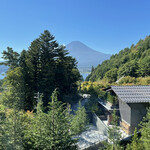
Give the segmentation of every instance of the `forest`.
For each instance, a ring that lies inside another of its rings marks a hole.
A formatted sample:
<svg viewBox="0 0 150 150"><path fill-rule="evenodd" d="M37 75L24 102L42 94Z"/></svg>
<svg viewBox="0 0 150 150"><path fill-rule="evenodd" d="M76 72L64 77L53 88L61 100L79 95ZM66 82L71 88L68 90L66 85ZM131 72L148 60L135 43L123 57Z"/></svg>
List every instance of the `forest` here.
<svg viewBox="0 0 150 150"><path fill-rule="evenodd" d="M128 76L137 78L138 77L145 77L150 76L150 67L149 69L150 63L150 36L148 36L143 40L139 40L139 41L136 45L132 44L130 48L126 48L120 51L118 54L112 55L110 59L105 61L100 64L95 68L92 69L92 73L88 76L86 80L89 81L97 81L104 80L110 83L112 83L118 80L119 78Z"/></svg>

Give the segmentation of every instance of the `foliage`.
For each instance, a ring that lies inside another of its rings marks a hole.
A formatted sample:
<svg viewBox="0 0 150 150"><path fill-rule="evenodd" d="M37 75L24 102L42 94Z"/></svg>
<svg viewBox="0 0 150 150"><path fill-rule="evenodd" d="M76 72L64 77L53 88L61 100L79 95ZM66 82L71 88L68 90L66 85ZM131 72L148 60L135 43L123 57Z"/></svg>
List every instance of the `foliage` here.
<svg viewBox="0 0 150 150"><path fill-rule="evenodd" d="M118 149L119 146L120 148L119 144L120 138L121 140L121 135L118 125L118 118L116 114L116 113L115 109L112 114L112 123L111 121L112 126L110 128L109 126L108 133L108 138L110 142L112 145L112 149L115 149L113 148Z"/></svg>
<svg viewBox="0 0 150 150"><path fill-rule="evenodd" d="M0 143L1 147L0 148L2 149L21 150L23 149L23 138L22 138L24 134L23 135L24 128L24 124L23 126L24 120L24 116L23 112L12 109L13 110L10 110L5 113L6 117L2 119L4 120L3 121L1 125L0 138Z"/></svg>
<svg viewBox="0 0 150 150"><path fill-rule="evenodd" d="M14 70L10 70L7 74L6 78L4 80L3 86L7 89L3 91L1 99L2 103L6 106L10 108L23 109L24 107L24 84L22 78L23 76L22 71L23 70L19 67L15 68Z"/></svg>
<svg viewBox="0 0 150 150"><path fill-rule="evenodd" d="M18 67L19 55L16 51L15 53L12 48L8 47L7 46L7 50L5 50L2 52L3 56L2 58L7 61L4 62L0 64L8 65L10 69L15 69L13 68Z"/></svg>
<svg viewBox="0 0 150 150"><path fill-rule="evenodd" d="M110 84L106 82L101 80L102 81L96 82L86 81L81 83L81 92L84 93L88 93L92 95L98 96L98 94L100 94L103 88L105 88L109 86L110 86Z"/></svg>
<svg viewBox="0 0 150 150"><path fill-rule="evenodd" d="M22 150L26 144L24 140L24 136L25 124L27 116L24 113L21 109L23 108L23 99L21 99L22 95L22 87L17 83L17 79L19 82L21 78L20 69L19 67L18 67L14 69L14 71L11 70L8 74L7 78L10 78L4 82L4 86L6 86L8 83L9 85L8 87L7 85L7 90L4 91L2 97L0 104L0 116L1 114L0 123L1 121L0 141L1 149ZM16 83L16 86L12 86L15 85Z"/></svg>
<svg viewBox="0 0 150 150"><path fill-rule="evenodd" d="M71 128L71 118L70 111L69 107L65 107L67 106L61 102L57 100L58 92L55 90L53 93L51 98L52 100L49 104L49 108L47 113L44 113L43 102L42 103L42 98L41 96L39 100L36 108L36 112L34 113L29 111L25 112L15 108L17 108L18 107L11 108L13 109L8 109L8 107L4 107L3 105L0 105L0 149L17 150L47 150L51 149L56 150L65 150L63 149L72 150L77 149L76 143L78 139L73 139L73 136Z"/></svg>
<svg viewBox="0 0 150 150"><path fill-rule="evenodd" d="M118 82L119 83L111 83L111 84L106 81L107 80L102 80L94 82L88 81L82 82L80 86L80 92L83 93L87 93L91 95L95 95L93 96L98 97L104 100L108 100L109 102L113 104L113 103L115 104L117 99L116 99L115 95L108 92L104 92L106 91L102 90L112 85L150 85L150 76L146 77L139 77L137 78L129 76L124 76L126 77L122 77Z"/></svg>
<svg viewBox="0 0 150 150"><path fill-rule="evenodd" d="M139 138L137 133L137 129L135 129L133 138L132 139L132 143L127 145L127 146L126 150L140 150L145 148L143 147L141 142Z"/></svg>
<svg viewBox="0 0 150 150"><path fill-rule="evenodd" d="M111 70L107 71L104 77L107 81L107 82L111 83L116 81L117 79L117 73L118 69L116 68L112 68Z"/></svg>
<svg viewBox="0 0 150 150"><path fill-rule="evenodd" d="M135 129L131 144L128 144L126 148L126 150L139 150L143 149L148 150L150 149L150 108L146 109L148 110L147 113L146 118L145 116L139 126L141 127L139 131L140 133L141 131L141 136L139 137L137 133L137 129Z"/></svg>
<svg viewBox="0 0 150 150"><path fill-rule="evenodd" d="M124 150L124 148L118 144L118 145L115 146L107 142L102 142L103 146L100 147L99 150Z"/></svg>
<svg viewBox="0 0 150 150"><path fill-rule="evenodd" d="M0 149L3 149L3 145L1 144L3 144L3 140L2 136L4 133L3 127L5 116L5 107L4 106L0 104Z"/></svg>
<svg viewBox="0 0 150 150"><path fill-rule="evenodd" d="M84 106L81 105L81 101L80 103L79 101L78 108L75 112L75 116L74 114L71 121L71 129L74 135L75 135L79 134L85 130L88 123L88 121L86 111L84 107Z"/></svg>
<svg viewBox="0 0 150 150"><path fill-rule="evenodd" d="M149 67L150 63L150 35L143 40L140 40L135 46L133 45L129 48L125 48L125 49L120 51L118 54L112 55L110 59L103 62L95 68L87 78L87 80L92 81L98 81L104 79L105 79L110 83L114 82L118 79L123 76L140 77L145 77L150 76L150 71Z"/></svg>
<svg viewBox="0 0 150 150"><path fill-rule="evenodd" d="M3 81L4 80L0 80L0 97L2 92L3 92L4 88L2 87Z"/></svg>
<svg viewBox="0 0 150 150"><path fill-rule="evenodd" d="M102 80L102 82L96 82L86 81L82 83L81 86L81 91L82 93L86 93L90 94L90 95L95 97L96 100L98 97L109 102L113 104L116 104L117 102L116 96L111 93L103 91L103 88L107 88L106 87L111 85L106 83L104 85Z"/></svg>
<svg viewBox="0 0 150 150"><path fill-rule="evenodd" d="M135 77L126 76L126 77L121 78L118 83L119 85L128 84L135 84L137 80L136 79Z"/></svg>
<svg viewBox="0 0 150 150"><path fill-rule="evenodd" d="M111 103L111 104L115 104L113 105L117 104L117 99L116 95L111 94L113 93L108 92L104 92L104 97L103 95L104 99L105 100Z"/></svg>
<svg viewBox="0 0 150 150"><path fill-rule="evenodd" d="M2 86L3 82L4 81L0 79L0 88Z"/></svg>
<svg viewBox="0 0 150 150"><path fill-rule="evenodd" d="M141 140L144 146L145 150L149 150L150 148L150 108L146 109L148 110L147 113L146 117L144 117L144 118L140 125L141 127L140 132L141 130Z"/></svg>
<svg viewBox="0 0 150 150"><path fill-rule="evenodd" d="M76 140L72 138L71 130L70 117L70 111L69 107L67 108L64 107L64 104L63 104L57 100L57 96L58 94L56 90L55 90L52 95L52 102L49 103L49 108L50 110L48 112L48 119L47 130L48 128L51 134L47 134L50 135L49 141L50 147L47 148L50 149L59 150L68 149L76 149L76 144L75 146Z"/></svg>
<svg viewBox="0 0 150 150"><path fill-rule="evenodd" d="M44 149L46 145L46 138L45 140L46 134L46 122L47 118L45 113L43 111L43 105L42 98L41 96L38 102L36 110L36 114L33 115L35 116L31 118L30 121L29 125L26 124L27 127L25 131L25 139L26 143L25 148L32 149Z"/></svg>
<svg viewBox="0 0 150 150"><path fill-rule="evenodd" d="M125 77L124 77L121 79L120 80L118 83L120 85L150 85L150 77L149 76L147 77L138 77L138 78L127 76Z"/></svg>
<svg viewBox="0 0 150 150"><path fill-rule="evenodd" d="M120 145L119 144L121 138L121 134L118 126L118 118L116 114L116 113L115 109L112 114L112 120L111 124L112 124L108 129L108 140L110 141L106 142L102 142L103 146L98 149L102 150L123 150L124 148Z"/></svg>
<svg viewBox="0 0 150 150"><path fill-rule="evenodd" d="M52 102L49 102L49 109L47 113L47 114L43 112L43 103L41 99L41 97L38 103L37 108L36 114L35 114L33 119L32 120L31 125L28 130L27 128L26 134L26 138L31 149L47 150L51 149L55 150L72 149L76 149L76 140L72 138L72 135L70 129L71 129L70 120L69 108L65 108L64 104L63 104L59 101L57 99L58 94L56 90L55 90L52 95Z"/></svg>
<svg viewBox="0 0 150 150"><path fill-rule="evenodd" d="M11 48L8 47L7 50L3 51L3 57L6 61L4 64L9 66L9 70L6 77L5 82L5 88L10 89L10 87L13 89L19 89L19 91L16 90L15 93L19 95L21 92L20 99L24 99L24 110L33 110L36 105L35 94L39 93L43 93L43 100L44 106L47 106L50 98L50 96L55 88L58 88L60 95L58 95L58 99L60 99L64 102L66 102L65 96L71 95L77 95L77 81L80 80L80 74L77 68L77 63L75 59L68 55L68 51L66 50L64 46L59 45L49 31L45 30L39 37L32 42L28 50L23 50L20 55ZM71 98L68 102L72 103ZM15 73L18 75L15 77ZM16 87L20 85L20 88ZM13 82L14 84L10 83Z"/></svg>
<svg viewBox="0 0 150 150"><path fill-rule="evenodd" d="M88 101L85 105L86 110L89 112L93 112L99 114L100 112L100 110L98 106L97 99L95 96L91 95L89 99L88 100Z"/></svg>

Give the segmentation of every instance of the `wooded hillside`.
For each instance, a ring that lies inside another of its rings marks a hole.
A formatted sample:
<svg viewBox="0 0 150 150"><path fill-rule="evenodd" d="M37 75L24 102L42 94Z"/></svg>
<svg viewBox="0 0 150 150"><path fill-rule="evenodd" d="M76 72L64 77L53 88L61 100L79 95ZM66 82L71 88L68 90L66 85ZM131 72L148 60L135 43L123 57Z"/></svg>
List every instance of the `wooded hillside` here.
<svg viewBox="0 0 150 150"><path fill-rule="evenodd" d="M123 76L139 77L143 77L150 76L150 36L148 36L143 40L139 40L139 41L136 45L132 44L130 48L126 48L120 51L118 54L112 55L110 59L105 61L100 64L94 69L93 69L91 74L88 76L86 80L95 81L102 80L100 79L105 79L109 82L111 83L116 81L118 79Z"/></svg>

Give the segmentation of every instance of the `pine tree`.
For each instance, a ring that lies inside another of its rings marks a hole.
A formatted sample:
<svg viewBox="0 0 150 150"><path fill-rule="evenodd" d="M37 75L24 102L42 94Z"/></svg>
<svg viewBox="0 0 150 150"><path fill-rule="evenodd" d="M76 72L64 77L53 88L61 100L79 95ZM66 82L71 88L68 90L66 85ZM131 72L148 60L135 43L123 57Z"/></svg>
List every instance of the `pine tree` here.
<svg viewBox="0 0 150 150"><path fill-rule="evenodd" d="M76 143L77 141L73 139L72 135L70 131L70 118L69 109L66 109L64 104L57 100L57 96L58 94L56 90L53 93L51 98L52 100L49 104L49 109L47 113L44 113L43 110L43 104L42 99L40 99L36 108L37 108L33 118L32 119L30 125L26 129L25 134L25 138L27 142L28 146L28 149L48 150L64 150L64 149L68 150L72 150L76 149Z"/></svg>
<svg viewBox="0 0 150 150"><path fill-rule="evenodd" d="M64 149L68 150L72 150L77 148L76 145L76 140L73 139L70 130L71 126L70 125L70 113L69 115L70 110L65 108L64 104L57 100L57 96L58 94L56 90L52 93L52 98L51 96L52 102L49 103L50 106L49 107L50 110L48 112L48 118L47 118L49 123L47 125L47 132L49 136L47 136L47 149L58 150L64 150Z"/></svg>
<svg viewBox="0 0 150 150"><path fill-rule="evenodd" d="M141 150L145 148L143 147L139 137L138 138L137 129L135 129L133 138L132 139L132 143L127 145L127 146L126 150Z"/></svg>
<svg viewBox="0 0 150 150"><path fill-rule="evenodd" d="M13 49L9 47L7 47L7 50L5 50L2 52L3 56L2 58L7 61L4 62L0 64L8 65L9 67L9 69L13 69L17 67L18 67L19 57L20 56L17 52L13 51Z"/></svg>
<svg viewBox="0 0 150 150"><path fill-rule="evenodd" d="M4 137L3 136L5 132L3 126L4 126L5 114L5 108L1 103L0 106L0 150L4 149L3 145L4 141Z"/></svg>
<svg viewBox="0 0 150 150"><path fill-rule="evenodd" d="M59 95L58 99L60 99L64 102L72 103L72 101L74 101L78 98L74 99L74 98L76 94L77 90L77 82L80 78L81 77L79 72L77 68L77 63L75 59L67 55L68 53L64 46L59 46L57 50L57 54L58 54L56 59L55 76L55 84L56 86L59 90L60 95ZM73 95L72 97L70 96Z"/></svg>
<svg viewBox="0 0 150 150"><path fill-rule="evenodd" d="M24 128L23 123L23 113L17 110L12 109L12 110L7 111L6 113L6 117L3 121L2 127L3 131L2 130L1 137L2 145L3 149L14 150L22 150L24 149L23 144L23 133L24 129L22 128Z"/></svg>
<svg viewBox="0 0 150 150"><path fill-rule="evenodd" d="M111 123L112 125L113 126L109 127L108 132L108 138L111 144L111 147L109 144L109 148L110 146L112 150L121 150L121 147L119 146L119 142L121 138L121 134L118 125L117 127L118 123L118 116L116 115L116 111L114 110L112 114L112 119L113 119Z"/></svg>
<svg viewBox="0 0 150 150"><path fill-rule="evenodd" d="M25 132L25 139L28 146L26 146L26 149L31 149L46 150L45 148L46 146L46 142L47 134L46 136L47 131L46 126L47 117L45 116L47 116L43 111L44 108L43 107L42 97L40 97L39 101L38 101L36 109L36 113L34 114L33 115L33 116L30 121L29 126L27 125Z"/></svg>
<svg viewBox="0 0 150 150"><path fill-rule="evenodd" d="M25 58L25 61L21 61L21 67L23 67L23 71L25 76L24 75L24 79L26 87L26 95L25 99L26 103L26 108L27 106L28 110L33 110L36 105L36 99L34 97L37 92L43 93L42 92L39 88L40 87L40 83L42 80L41 78L40 80L41 68L41 43L39 39L35 39L31 44L27 52L26 52L24 57L20 57L23 59Z"/></svg>
<svg viewBox="0 0 150 150"><path fill-rule="evenodd" d="M150 106L147 110L147 113L146 117L143 118L143 120L140 125L141 127L140 132L141 130L141 140L144 146L145 150L149 150L150 148Z"/></svg>
<svg viewBox="0 0 150 150"><path fill-rule="evenodd" d="M23 137L24 133L24 124L23 126L24 120L24 115L22 109L24 109L24 97L22 83L22 77L21 68L19 67L14 68L14 69L7 72L7 76L5 81L4 83L4 87L7 87L5 91L2 93L2 97L1 101L2 103L5 107L3 115L4 116L2 120L1 129L2 129L0 134L2 143L3 149L18 150L22 150L24 149L23 145L24 141Z"/></svg>
<svg viewBox="0 0 150 150"><path fill-rule="evenodd" d="M9 108L18 109L24 109L24 100L25 96L24 89L24 83L23 79L22 68L18 67L17 67L13 70L11 70L7 72L7 75L3 84L3 85L6 90L2 93L2 97L1 100L3 104Z"/></svg>
<svg viewBox="0 0 150 150"><path fill-rule="evenodd" d="M72 117L72 121L71 122L72 128L71 128L74 135L80 134L80 133L84 131L87 127L86 127L88 123L87 116L85 108L81 105L81 102L79 102L77 111L75 111L75 115Z"/></svg>
<svg viewBox="0 0 150 150"><path fill-rule="evenodd" d="M59 89L60 94L58 98L62 100L63 101L63 96L77 91L77 87L76 82L80 79L80 75L76 65L76 60L69 56L67 56L68 52L63 46L59 46L59 45L54 39L54 37L49 31L45 30L43 34L40 35L40 37L33 41L26 54L26 64L28 71L28 76L27 85L30 92L28 93L27 94L28 101L33 101L34 93L38 92L43 93L43 103L45 107L48 104L50 96L55 88ZM34 101L32 105L35 103Z"/></svg>
<svg viewBox="0 0 150 150"><path fill-rule="evenodd" d="M14 83L14 89L17 84L21 85L22 92L23 96L20 95L20 99L24 98L24 109L27 110L33 110L36 105L36 101L34 97L37 92L43 93L43 102L44 106L47 106L50 99L50 96L55 88L59 88L60 94L58 98L60 101L60 99L65 102L68 101L64 97L72 95L77 95L77 82L80 78L80 74L77 68L77 63L75 59L70 56L68 56L68 51L64 49L66 48L64 46L60 46L56 41L54 37L49 31L45 30L37 39L32 42L28 50L27 51L23 50L20 55L16 52L13 51L12 48L8 48L8 50L7 51L3 51L3 58L6 60L5 65L7 65L11 68L9 69L14 71L18 66L21 70L22 76L22 80L17 81L17 78L14 78L16 81L12 81L18 83L15 85ZM19 93L16 89L15 93ZM10 78L6 78L7 81Z"/></svg>
<svg viewBox="0 0 150 150"><path fill-rule="evenodd" d="M55 37L47 30L45 30L43 34L39 37L39 39L41 43L41 50L40 61L41 69L40 73L39 90L40 93L43 93L43 99L44 105L47 105L49 101L50 96L55 88L55 69L55 59L57 55L56 52L57 47L58 49L58 44L54 39Z"/></svg>
<svg viewBox="0 0 150 150"><path fill-rule="evenodd" d="M32 83L31 80L31 76L30 72L32 72L29 70L33 68L29 68L27 65L27 51L23 50L20 55L19 64L22 69L21 68L22 78L22 87L24 87L24 92L23 90L24 96L24 110L33 110L33 108L36 104L36 100L33 98L33 94L34 96L37 90L35 91L36 90L32 90L33 84L30 83ZM32 79L35 81L35 85L37 85L37 84L36 80Z"/></svg>

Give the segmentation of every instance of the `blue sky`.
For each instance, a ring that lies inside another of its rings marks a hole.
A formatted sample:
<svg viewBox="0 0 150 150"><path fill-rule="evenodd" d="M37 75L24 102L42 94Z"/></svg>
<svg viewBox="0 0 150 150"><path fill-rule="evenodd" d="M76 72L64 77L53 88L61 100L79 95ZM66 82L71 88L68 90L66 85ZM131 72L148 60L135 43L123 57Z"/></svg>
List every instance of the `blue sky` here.
<svg viewBox="0 0 150 150"><path fill-rule="evenodd" d="M47 28L55 37L57 41L61 44L67 44L71 42L77 40L82 42L92 48L96 50L101 52L113 54L118 52L122 49L126 47L130 47L132 43L136 44L139 40L145 38L145 36L150 35L150 0L0 0L0 53L8 46L12 47L16 51L20 52L24 49L27 49L32 41L36 38Z"/></svg>

